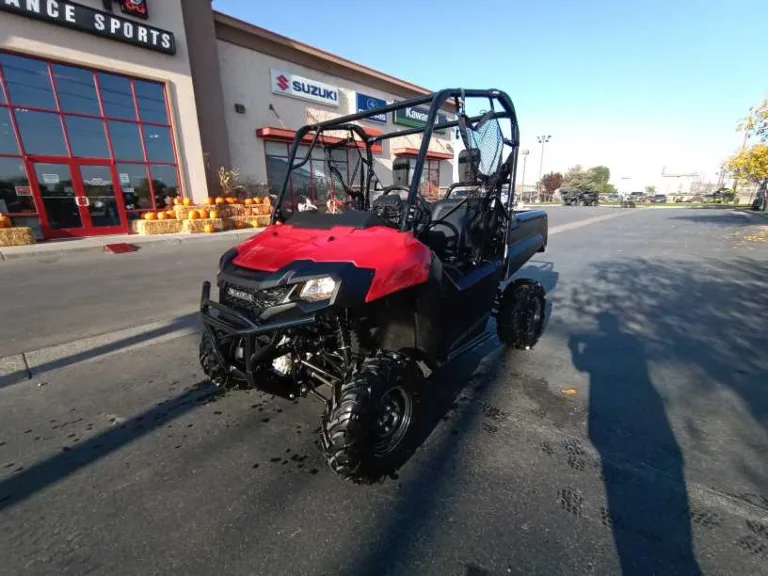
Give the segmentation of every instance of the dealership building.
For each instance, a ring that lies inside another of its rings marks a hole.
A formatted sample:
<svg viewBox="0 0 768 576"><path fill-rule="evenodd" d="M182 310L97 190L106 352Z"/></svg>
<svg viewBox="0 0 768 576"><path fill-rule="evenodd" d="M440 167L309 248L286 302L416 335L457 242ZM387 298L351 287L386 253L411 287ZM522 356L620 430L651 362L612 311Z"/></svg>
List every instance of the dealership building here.
<svg viewBox="0 0 768 576"><path fill-rule="evenodd" d="M14 225L32 227L40 239L130 232L132 221L148 211L162 209L179 196L198 202L219 192L217 173L221 167L237 169L243 185L255 195L279 189L286 171L289 144L300 126L331 119L430 92L426 89L214 11L210 0L0 0L0 213L9 214ZM432 190L449 185L454 178L455 136L448 130L433 137L421 185ZM406 165L418 155L420 136L406 136L386 140L374 149L376 174L384 186L392 183L392 164ZM322 201L329 189L321 154L314 154L301 175L291 179L289 193ZM415 108L358 122L371 135L425 125L427 110ZM448 103L438 121L454 117ZM335 163L345 152L335 149ZM353 162L351 146L346 153Z"/></svg>

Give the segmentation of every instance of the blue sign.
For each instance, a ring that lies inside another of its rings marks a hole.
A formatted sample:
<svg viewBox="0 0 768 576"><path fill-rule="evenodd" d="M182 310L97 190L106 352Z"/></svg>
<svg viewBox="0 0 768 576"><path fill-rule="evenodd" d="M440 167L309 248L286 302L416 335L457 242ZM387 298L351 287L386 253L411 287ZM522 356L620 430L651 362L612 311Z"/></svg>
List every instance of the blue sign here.
<svg viewBox="0 0 768 576"><path fill-rule="evenodd" d="M361 93L357 93L357 111L360 112L368 112L367 111L387 106L387 102L385 100L366 95ZM382 113L366 118L366 120L386 124L387 120L386 114Z"/></svg>

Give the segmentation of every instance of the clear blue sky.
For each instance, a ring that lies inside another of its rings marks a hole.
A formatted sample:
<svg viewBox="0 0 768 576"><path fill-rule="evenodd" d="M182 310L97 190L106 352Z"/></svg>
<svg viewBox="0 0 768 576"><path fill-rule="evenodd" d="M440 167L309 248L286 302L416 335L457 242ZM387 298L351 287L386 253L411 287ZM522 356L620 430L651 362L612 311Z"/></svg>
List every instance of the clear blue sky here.
<svg viewBox="0 0 768 576"><path fill-rule="evenodd" d="M535 134L552 134L544 159L544 170L563 170L574 164L606 164L612 169L614 182L621 176L632 176L640 184L655 183L663 165L714 173L720 161L741 144L735 129L737 120L768 93L768 0L466 0L377 0L214 0L215 9L425 87L495 87L509 92L518 110L524 147L530 148L528 184L538 176L539 154Z"/></svg>

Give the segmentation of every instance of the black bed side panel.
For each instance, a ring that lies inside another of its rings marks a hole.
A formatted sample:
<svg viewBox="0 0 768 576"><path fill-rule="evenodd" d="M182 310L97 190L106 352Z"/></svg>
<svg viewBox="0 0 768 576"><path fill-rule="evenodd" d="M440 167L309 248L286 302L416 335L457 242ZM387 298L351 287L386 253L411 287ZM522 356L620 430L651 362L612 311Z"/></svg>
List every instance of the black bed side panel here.
<svg viewBox="0 0 768 576"><path fill-rule="evenodd" d="M546 248L548 236L548 221L546 212L533 210L515 214L515 219L509 231L508 242L509 274L513 274L518 270L537 252L543 252Z"/></svg>

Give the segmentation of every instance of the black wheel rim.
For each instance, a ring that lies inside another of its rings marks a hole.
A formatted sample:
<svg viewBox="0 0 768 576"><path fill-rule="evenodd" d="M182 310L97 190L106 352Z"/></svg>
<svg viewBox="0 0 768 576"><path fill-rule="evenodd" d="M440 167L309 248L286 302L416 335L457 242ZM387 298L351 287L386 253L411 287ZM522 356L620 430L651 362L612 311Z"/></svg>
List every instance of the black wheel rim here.
<svg viewBox="0 0 768 576"><path fill-rule="evenodd" d="M543 320L543 301L537 297L531 298L530 306L528 332L529 338L535 338Z"/></svg>
<svg viewBox="0 0 768 576"><path fill-rule="evenodd" d="M392 452L402 441L410 425L412 417L413 405L411 396L403 386L397 385L390 389L381 397L378 408L374 428L374 452L378 457Z"/></svg>

